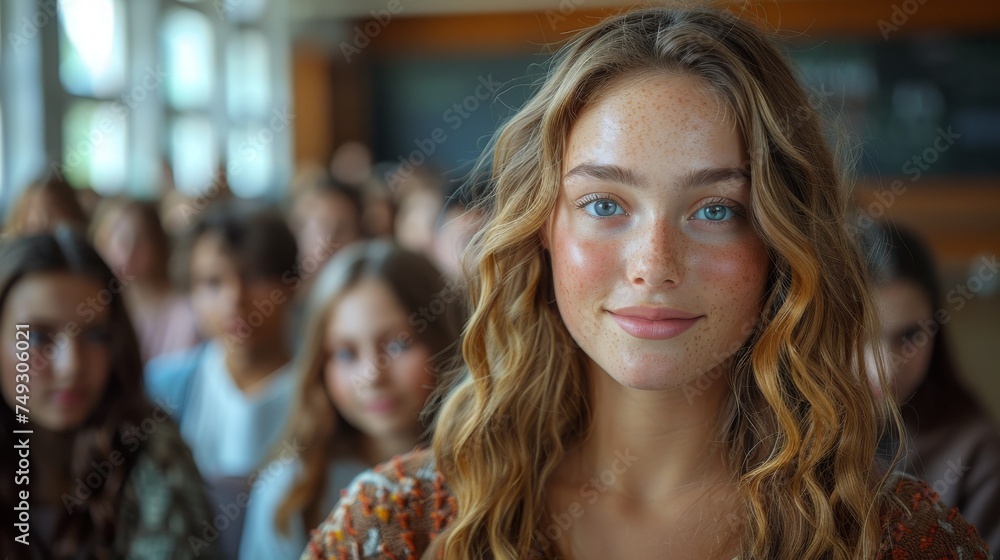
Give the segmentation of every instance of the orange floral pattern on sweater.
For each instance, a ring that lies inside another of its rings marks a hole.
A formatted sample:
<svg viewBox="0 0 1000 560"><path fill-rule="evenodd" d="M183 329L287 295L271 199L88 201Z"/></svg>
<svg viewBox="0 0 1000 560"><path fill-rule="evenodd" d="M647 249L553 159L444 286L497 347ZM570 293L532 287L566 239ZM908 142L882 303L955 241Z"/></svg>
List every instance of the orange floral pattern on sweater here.
<svg viewBox="0 0 1000 560"><path fill-rule="evenodd" d="M419 560L431 541L452 521L457 511L457 505L442 476L436 469L431 451L423 449L400 456L360 475L343 492L339 504L312 534L311 540L301 560ZM987 560L992 558L975 528L964 520L955 508L946 508L927 484L913 478L901 478L893 491L909 511L896 510L888 521L891 528L881 560Z"/></svg>

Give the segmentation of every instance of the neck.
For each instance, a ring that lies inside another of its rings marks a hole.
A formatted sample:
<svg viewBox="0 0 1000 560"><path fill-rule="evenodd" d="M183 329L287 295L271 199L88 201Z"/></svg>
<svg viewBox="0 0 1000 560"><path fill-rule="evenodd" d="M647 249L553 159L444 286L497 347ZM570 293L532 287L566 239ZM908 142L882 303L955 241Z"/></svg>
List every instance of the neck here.
<svg viewBox="0 0 1000 560"><path fill-rule="evenodd" d="M561 479L583 483L604 475L604 484L635 501L652 503L700 493L709 487L732 480L733 475L725 464L723 447L720 442L720 422L729 388L724 376L708 377L710 383L699 384L697 392L685 391L683 387L662 391L644 391L623 386L590 361L588 369L591 391L591 417L595 419L588 435L578 446L569 450L563 463Z"/></svg>
<svg viewBox="0 0 1000 560"><path fill-rule="evenodd" d="M132 292L138 297L145 297L166 295L172 292L172 288L170 284L167 280L155 276L147 278L136 278L129 283L126 292Z"/></svg>
<svg viewBox="0 0 1000 560"><path fill-rule="evenodd" d="M62 505L61 496L70 488L70 471L76 433L72 431L56 432L35 426L31 435L31 453L39 455L31 463L38 465L37 470L32 470L32 497L40 503L49 505L56 504Z"/></svg>
<svg viewBox="0 0 1000 560"><path fill-rule="evenodd" d="M171 285L155 282L141 282L137 280L129 284L124 293L125 298L128 304L134 309L144 309L156 307L166 298L171 294L172 290Z"/></svg>
<svg viewBox="0 0 1000 560"><path fill-rule="evenodd" d="M363 437L361 441L361 453L363 460L369 464L374 465L385 462L398 455L406 453L410 451L417 445L418 441L416 437L403 435L387 438L379 438Z"/></svg>
<svg viewBox="0 0 1000 560"><path fill-rule="evenodd" d="M275 344L256 344L249 341L244 343L226 345L225 363L230 374L241 390L247 391L257 382L268 376L289 362L291 356L283 342L279 342Z"/></svg>

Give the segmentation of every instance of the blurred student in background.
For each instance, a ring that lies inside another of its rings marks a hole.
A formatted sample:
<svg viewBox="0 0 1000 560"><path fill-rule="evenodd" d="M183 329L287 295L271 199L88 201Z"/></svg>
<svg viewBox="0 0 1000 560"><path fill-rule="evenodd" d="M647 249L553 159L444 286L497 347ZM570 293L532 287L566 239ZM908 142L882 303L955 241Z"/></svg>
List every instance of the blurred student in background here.
<svg viewBox="0 0 1000 560"><path fill-rule="evenodd" d="M958 508L969 522L975 525L992 550L1000 550L1000 431L990 415L963 384L947 341L945 325L951 320L950 309L943 305L932 256L921 241L909 232L892 225L878 228L872 239L870 253L877 281L876 298L879 307L892 395L899 404L906 431L910 439L903 468L929 483L945 503Z"/></svg>
<svg viewBox="0 0 1000 560"><path fill-rule="evenodd" d="M4 233L8 236L20 236L53 231L59 225L64 224L83 230L87 228L87 217L77 197L76 191L64 180L58 177L50 177L31 184L23 190L17 200L11 207L5 225Z"/></svg>
<svg viewBox="0 0 1000 560"><path fill-rule="evenodd" d="M294 237L279 214L247 204L229 201L209 206L199 218L186 240L189 290L201 332L211 340L190 351L163 356L148 363L147 378L150 395L177 405L172 411L202 473L210 484L212 504L231 520L220 532L223 551L229 556L235 555L243 519L240 496L248 490L247 480L277 440L288 413L295 382L289 366L291 356L286 337L288 302L295 281L297 251ZM235 517L225 512L235 510L241 515Z"/></svg>
<svg viewBox="0 0 1000 560"><path fill-rule="evenodd" d="M308 534L334 506L342 491L358 473L424 442L425 426L418 416L438 383L438 372L454 366L461 320L457 296L450 302L441 274L426 257L403 249L387 241L370 241L351 245L332 259L319 277L309 297L306 339L295 363L299 386L283 441L302 451L296 459L280 458L261 470L269 475L253 488L240 550L240 559L278 560L299 557L308 542ZM273 455L280 455L281 445Z"/></svg>
<svg viewBox="0 0 1000 560"><path fill-rule="evenodd" d="M94 243L106 261L123 281L127 304L139 338L144 362L163 354L193 347L199 342L197 323L189 300L174 290L169 277L171 242L161 223L157 207L154 203L135 200L111 201L116 207L95 215L93 229L101 235L94 235Z"/></svg>
<svg viewBox="0 0 1000 560"><path fill-rule="evenodd" d="M364 212L362 216L362 224L365 235L369 238L385 238L390 240L394 238L394 223L396 212L396 208L389 185L379 175L373 174L371 178L361 186L363 197Z"/></svg>
<svg viewBox="0 0 1000 560"><path fill-rule="evenodd" d="M217 557L212 542L193 549L188 541L210 518L201 479L188 450L161 404L151 405L143 393L142 365L138 344L126 312L118 281L81 234L62 227L53 234L41 234L7 241L0 250L0 331L3 337L0 366L4 404L0 421L5 435L22 428L34 431L29 436L31 470L27 488L10 475L0 480L0 501L5 512L12 512L22 490L30 491L30 548L5 537L0 545L0 556L12 558L126 558L164 559ZM2 465L18 465L15 446L6 444L0 451ZM20 342L29 344L29 374L19 373L17 364L25 362ZM27 424L15 424L17 405L29 410ZM19 384L27 384L29 392L18 391ZM5 522L4 535L13 527Z"/></svg>
<svg viewBox="0 0 1000 560"><path fill-rule="evenodd" d="M363 206L361 193L355 188L325 176L312 185L305 187L293 201L289 220L299 248L299 266L306 290L301 293L306 294L316 273L340 249L363 238L362 216Z"/></svg>
<svg viewBox="0 0 1000 560"><path fill-rule="evenodd" d="M362 185L370 179L373 171L373 159L371 151L365 144L355 141L349 141L340 145L331 156L329 168L330 175L336 180L347 185L356 186Z"/></svg>
<svg viewBox="0 0 1000 560"><path fill-rule="evenodd" d="M394 229L397 241L406 248L433 257L436 227L445 204L445 196L442 188L436 180L425 173L415 173L399 183L398 198L398 209L395 216Z"/></svg>
<svg viewBox="0 0 1000 560"><path fill-rule="evenodd" d="M485 212L454 197L441 212L436 224L432 250L434 260L446 274L449 280L457 285L464 282L462 266L462 257L466 249L476 232L480 230L486 219Z"/></svg>

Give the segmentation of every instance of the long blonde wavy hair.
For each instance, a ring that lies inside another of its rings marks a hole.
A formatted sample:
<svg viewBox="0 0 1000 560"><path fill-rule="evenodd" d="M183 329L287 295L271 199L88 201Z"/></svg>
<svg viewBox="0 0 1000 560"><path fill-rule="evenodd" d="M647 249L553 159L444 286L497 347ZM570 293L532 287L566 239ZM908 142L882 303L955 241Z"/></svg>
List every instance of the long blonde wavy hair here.
<svg viewBox="0 0 1000 560"><path fill-rule="evenodd" d="M546 514L544 490L566 447L586 437L591 421L582 357L551 302L551 270L540 236L556 202L567 134L581 110L626 76L653 71L693 75L706 82L735 122L748 148L752 180L751 223L769 250L771 268L759 322L730 366L729 422L721 428L730 466L737 475L746 517L743 529L743 558L873 558L884 543L887 511L894 501L875 458L880 429L897 421L898 413L868 385L864 355L878 329L863 258L849 224L851 204L822 131L820 118L786 58L762 31L726 12L707 9L677 11L657 8L622 13L578 34L558 52L539 91L498 131L480 166L489 170L489 194L483 205L489 217L467 252L472 313L462 341L467 374L452 390L439 413L433 441L435 458L458 502L457 516L424 557L517 559L539 555L535 534Z"/></svg>

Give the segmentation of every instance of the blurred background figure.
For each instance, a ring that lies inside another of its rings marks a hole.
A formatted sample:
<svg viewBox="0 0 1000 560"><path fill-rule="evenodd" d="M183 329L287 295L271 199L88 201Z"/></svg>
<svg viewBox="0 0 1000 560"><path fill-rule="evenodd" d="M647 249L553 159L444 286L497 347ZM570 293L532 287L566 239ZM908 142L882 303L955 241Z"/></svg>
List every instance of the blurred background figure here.
<svg viewBox="0 0 1000 560"><path fill-rule="evenodd" d="M109 200L111 207L96 216L93 225L95 246L123 282L127 304L139 338L144 362L168 352L186 349L196 345L200 339L195 315L188 298L174 290L169 273L172 243L161 224L157 205L152 202L129 200Z"/></svg>
<svg viewBox="0 0 1000 560"><path fill-rule="evenodd" d="M481 228L486 217L484 210L477 207L471 196L464 189L459 189L451 196L436 220L432 251L433 259L446 274L452 284L458 286L464 284L463 267L466 264L463 259L465 250L474 236Z"/></svg>
<svg viewBox="0 0 1000 560"><path fill-rule="evenodd" d="M315 527L331 509L348 483L361 471L422 444L432 416L421 418L421 411L457 357L461 315L459 301L443 306L431 321L418 315L446 292L444 279L427 257L400 248L387 240L356 243L339 252L326 266L309 296L306 339L295 363L299 386L283 442L291 442L302 452L296 457L281 457L283 443L275 449L273 462L261 471L269 473L269 480L254 487L239 555L244 559L278 560L298 558L308 542L309 530Z"/></svg>
<svg viewBox="0 0 1000 560"><path fill-rule="evenodd" d="M406 248L433 258L434 254L434 238L445 202L445 195L439 179L427 172L412 174L395 183L398 206L395 217L393 230L398 243Z"/></svg>
<svg viewBox="0 0 1000 560"><path fill-rule="evenodd" d="M1000 550L1000 427L979 401L967 388L952 356L947 335L952 313L944 303L932 256L917 237L897 225L874 226L869 236L872 241L868 250L877 282L876 299L880 309L891 395L899 404L909 441L903 467L909 472L928 482L946 504L958 508L969 522L974 524L993 550Z"/></svg>
<svg viewBox="0 0 1000 560"><path fill-rule="evenodd" d="M376 170L362 186L362 190L364 194L364 213L362 217L362 222L366 233L369 238L377 238L394 239L394 225L396 214L396 205L391 190L380 173Z"/></svg>
<svg viewBox="0 0 1000 560"><path fill-rule="evenodd" d="M371 150L362 143L357 141L350 141L342 144L334 151L330 163L330 173L334 179L342 183L355 186L364 184L371 177L373 164Z"/></svg>
<svg viewBox="0 0 1000 560"><path fill-rule="evenodd" d="M297 252L294 237L281 216L256 204L224 201L203 210L185 240L183 257L187 270L186 279L200 330L209 340L194 349L161 356L147 364L146 375L150 397L177 405L171 411L187 444L191 447L196 464L208 483L213 512L227 520L224 527L216 527L221 550L229 557L235 557L245 516L241 514L253 475L277 440L288 413L295 382L290 366L287 317L292 286L296 281Z"/></svg>
<svg viewBox="0 0 1000 560"><path fill-rule="evenodd" d="M108 260L102 248L107 246L112 232L123 209L130 200L127 196L111 196L101 200L96 207L89 222L88 234L92 244L108 263ZM109 266L114 272L114 267L109 262Z"/></svg>
<svg viewBox="0 0 1000 560"><path fill-rule="evenodd" d="M326 176L310 187L305 188L293 201L290 218L290 224L295 234L300 253L300 271L306 280L304 286L307 290L316 272L338 251L349 244L363 238L364 232L361 220L363 213L362 196L358 189Z"/></svg>
<svg viewBox="0 0 1000 560"><path fill-rule="evenodd" d="M22 191L16 203L12 206L6 222L4 233L9 236L27 235L54 231L57 226L64 224L77 229L87 229L88 218L78 200L75 189L65 181L57 177L51 177L44 180L34 182Z"/></svg>
<svg viewBox="0 0 1000 560"><path fill-rule="evenodd" d="M13 509L20 491L30 490L30 547L15 543L12 536L0 542L0 555L13 559L135 558L154 559L219 558L211 541L192 548L191 540L211 518L204 494L202 480L167 411L147 400L143 390L142 364L136 336L131 327L117 279L81 234L62 226L54 232L7 240L0 247L0 331L4 340L0 354L0 388L4 397L0 420L6 435L15 430L31 430L29 488L16 485L13 474L0 480L0 503ZM17 341L28 342L30 374L19 375ZM4 466L18 464L17 451L11 443L0 450ZM15 406L30 410L28 424L15 424ZM30 392L17 391L17 386L30 382Z"/></svg>

